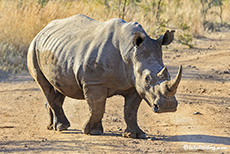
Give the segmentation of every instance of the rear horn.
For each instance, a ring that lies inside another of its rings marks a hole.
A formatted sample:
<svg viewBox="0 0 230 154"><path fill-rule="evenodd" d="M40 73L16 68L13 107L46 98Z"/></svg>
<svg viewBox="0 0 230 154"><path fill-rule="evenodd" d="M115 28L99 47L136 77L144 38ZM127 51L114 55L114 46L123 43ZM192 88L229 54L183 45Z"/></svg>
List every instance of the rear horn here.
<svg viewBox="0 0 230 154"><path fill-rule="evenodd" d="M157 77L162 80L165 79L167 80L169 78L169 74L167 69L165 66L158 74L157 72Z"/></svg>

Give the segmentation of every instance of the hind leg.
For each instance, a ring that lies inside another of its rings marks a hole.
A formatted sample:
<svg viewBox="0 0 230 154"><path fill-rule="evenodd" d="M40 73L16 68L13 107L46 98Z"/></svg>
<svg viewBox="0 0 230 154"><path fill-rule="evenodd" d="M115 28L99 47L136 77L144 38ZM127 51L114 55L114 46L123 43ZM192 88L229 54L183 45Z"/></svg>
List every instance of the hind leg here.
<svg viewBox="0 0 230 154"><path fill-rule="evenodd" d="M62 106L65 98L65 96L59 92L44 78L38 81L38 83L40 86L48 102L46 106L47 106L48 112L50 117L50 121L47 127L49 130L52 129L59 131L66 130L69 126L70 128L70 124L65 114Z"/></svg>
<svg viewBox="0 0 230 154"><path fill-rule="evenodd" d="M60 93L50 84L41 71L38 64L37 59L35 47L36 45L36 41L35 38L32 42L28 51L27 60L28 69L32 77L33 77L40 87L47 100L47 108L49 113L50 119L50 120L49 124L47 128L50 129L58 130L59 131L67 129L70 125L70 124L64 113L62 106L65 98L65 96Z"/></svg>
<svg viewBox="0 0 230 154"><path fill-rule="evenodd" d="M36 77L35 79L46 98L47 100L46 107L48 111L49 115L49 123L46 129L53 130L51 129L59 131L66 130L69 126L70 128L70 124L65 114L62 106L65 98L65 96L55 89L47 80L41 72L38 72Z"/></svg>

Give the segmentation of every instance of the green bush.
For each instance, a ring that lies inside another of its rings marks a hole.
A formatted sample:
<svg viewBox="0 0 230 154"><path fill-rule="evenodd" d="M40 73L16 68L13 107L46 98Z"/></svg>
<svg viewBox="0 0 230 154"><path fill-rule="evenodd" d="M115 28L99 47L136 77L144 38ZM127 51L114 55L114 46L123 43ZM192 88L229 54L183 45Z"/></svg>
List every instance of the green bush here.
<svg viewBox="0 0 230 154"><path fill-rule="evenodd" d="M181 32L183 33L178 36L178 41L182 44L188 46L190 48L194 48L194 45L192 43L193 39L192 35L188 34L189 33Z"/></svg>

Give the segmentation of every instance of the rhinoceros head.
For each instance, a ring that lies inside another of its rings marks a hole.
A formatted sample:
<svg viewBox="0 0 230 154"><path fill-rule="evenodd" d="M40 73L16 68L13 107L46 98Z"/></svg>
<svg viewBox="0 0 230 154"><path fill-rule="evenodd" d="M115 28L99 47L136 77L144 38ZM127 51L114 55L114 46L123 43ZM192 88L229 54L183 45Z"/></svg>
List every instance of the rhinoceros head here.
<svg viewBox="0 0 230 154"><path fill-rule="evenodd" d="M168 31L157 40L152 39L145 34L140 32L136 32L133 40L134 48L132 58L133 65L134 79L134 83L137 91L142 98L152 107L154 112L158 113L167 112L173 112L177 110L177 105L178 103L175 97L175 95L178 86L181 79L182 73L182 66L179 67L179 70L175 78L172 81L166 67L164 66L162 58L162 45L167 45L171 43L173 39L174 35L174 31Z"/></svg>

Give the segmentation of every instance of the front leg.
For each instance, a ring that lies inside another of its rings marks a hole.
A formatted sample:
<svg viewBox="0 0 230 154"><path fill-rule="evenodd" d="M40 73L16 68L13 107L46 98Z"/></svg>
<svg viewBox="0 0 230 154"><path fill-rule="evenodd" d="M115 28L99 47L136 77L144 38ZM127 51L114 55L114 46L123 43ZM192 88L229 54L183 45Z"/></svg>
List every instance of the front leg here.
<svg viewBox="0 0 230 154"><path fill-rule="evenodd" d="M98 85L96 86L88 86L84 85L84 94L88 104L89 105L90 113L91 114L89 119L86 123L83 132L86 134L95 135L99 135L103 134L103 130L102 121L103 115L105 111L105 104L107 96L107 89Z"/></svg>
<svg viewBox="0 0 230 154"><path fill-rule="evenodd" d="M135 89L131 89L125 96L124 94L125 99L124 114L124 116L127 127L124 133L123 132L123 137L134 138L146 138L146 134L140 129L137 123L137 112L140 104L142 100L142 99L138 94Z"/></svg>

